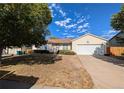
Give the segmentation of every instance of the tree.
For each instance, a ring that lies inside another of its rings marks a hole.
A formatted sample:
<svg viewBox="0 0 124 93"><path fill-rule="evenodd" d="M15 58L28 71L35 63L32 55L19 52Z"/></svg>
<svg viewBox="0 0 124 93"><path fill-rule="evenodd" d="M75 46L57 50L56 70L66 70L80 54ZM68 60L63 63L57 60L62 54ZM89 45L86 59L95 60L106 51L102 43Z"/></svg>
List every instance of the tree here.
<svg viewBox="0 0 124 93"><path fill-rule="evenodd" d="M58 37L52 36L51 35L50 39L58 39Z"/></svg>
<svg viewBox="0 0 124 93"><path fill-rule="evenodd" d="M124 5L122 5L121 11L116 14L113 15L111 19L111 25L113 28L114 29L117 31L121 31L122 36L124 33ZM116 38L119 43L123 43L124 45L124 36L122 37L118 37Z"/></svg>
<svg viewBox="0 0 124 93"><path fill-rule="evenodd" d="M45 38L45 36L49 34L48 25L50 24L52 20L51 13L49 9L47 4L0 4L0 65L1 63L1 57L3 49L7 47L16 46L20 47L25 45L29 45L36 44L34 45L44 44L46 43Z"/></svg>

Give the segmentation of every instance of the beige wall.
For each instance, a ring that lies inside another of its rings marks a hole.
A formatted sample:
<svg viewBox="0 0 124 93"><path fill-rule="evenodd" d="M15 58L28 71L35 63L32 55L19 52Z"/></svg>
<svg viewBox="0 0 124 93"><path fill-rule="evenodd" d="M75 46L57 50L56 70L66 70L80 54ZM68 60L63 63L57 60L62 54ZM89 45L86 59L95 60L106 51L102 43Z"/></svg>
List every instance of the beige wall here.
<svg viewBox="0 0 124 93"><path fill-rule="evenodd" d="M71 50L71 45L67 44L69 45L65 45L61 44L59 45L55 45L52 47L57 48L60 50L64 50L65 49L66 50L65 46L66 48L67 46L67 50Z"/></svg>
<svg viewBox="0 0 124 93"><path fill-rule="evenodd" d="M17 51L21 51L21 48L11 48L13 49L9 48L9 52L8 50L9 54L13 54L16 55L17 53Z"/></svg>
<svg viewBox="0 0 124 93"><path fill-rule="evenodd" d="M72 49L75 53L76 51L76 46L79 44L106 44L106 40L101 39L90 35L86 35L84 36L79 38L72 41Z"/></svg>
<svg viewBox="0 0 124 93"><path fill-rule="evenodd" d="M47 47L48 45L48 50L52 49L63 50L64 46L63 44L55 44L57 45L48 44ZM71 44L67 44L67 46L66 44L67 50L71 50Z"/></svg>
<svg viewBox="0 0 124 93"><path fill-rule="evenodd" d="M37 47L34 45L32 45L32 50L37 50Z"/></svg>

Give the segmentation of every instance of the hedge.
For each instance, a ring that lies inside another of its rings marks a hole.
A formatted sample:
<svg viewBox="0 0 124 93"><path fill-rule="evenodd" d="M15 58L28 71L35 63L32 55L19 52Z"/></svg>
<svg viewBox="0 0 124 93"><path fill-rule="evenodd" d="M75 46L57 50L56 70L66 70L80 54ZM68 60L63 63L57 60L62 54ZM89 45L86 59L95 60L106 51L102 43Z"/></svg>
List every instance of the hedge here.
<svg viewBox="0 0 124 93"><path fill-rule="evenodd" d="M59 54L70 55L75 55L76 53L70 50L59 50L58 52Z"/></svg>

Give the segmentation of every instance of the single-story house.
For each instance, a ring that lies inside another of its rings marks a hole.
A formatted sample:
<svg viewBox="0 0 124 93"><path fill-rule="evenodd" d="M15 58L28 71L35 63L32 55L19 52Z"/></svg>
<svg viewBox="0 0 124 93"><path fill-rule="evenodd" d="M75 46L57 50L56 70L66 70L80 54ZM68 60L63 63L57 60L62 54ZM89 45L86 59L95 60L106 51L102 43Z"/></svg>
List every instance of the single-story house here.
<svg viewBox="0 0 124 93"><path fill-rule="evenodd" d="M48 42L46 48L48 50L54 50L52 51L57 50L71 50L75 52L76 54L83 55L91 55L95 54L104 55L106 52L106 46L107 40L103 38L97 36L89 33L86 34L75 39L68 39L70 38L62 39L48 39Z"/></svg>
<svg viewBox="0 0 124 93"><path fill-rule="evenodd" d="M49 50L51 52L57 52L59 50L71 50L72 48L72 39L66 38L65 39L55 38L54 39L52 38L47 40L47 44L46 45L38 46L40 47L35 47L35 45L32 46L32 50Z"/></svg>
<svg viewBox="0 0 124 93"><path fill-rule="evenodd" d="M107 52L112 55L117 56L121 56L122 54L123 52L124 54L124 32L119 32L119 33L112 37L108 42L109 47L107 48ZM120 39L121 38L123 39Z"/></svg>
<svg viewBox="0 0 124 93"><path fill-rule="evenodd" d="M58 39L54 38L56 39L49 39L47 45L50 47L60 50L71 50L72 48L72 39L67 38L65 39Z"/></svg>

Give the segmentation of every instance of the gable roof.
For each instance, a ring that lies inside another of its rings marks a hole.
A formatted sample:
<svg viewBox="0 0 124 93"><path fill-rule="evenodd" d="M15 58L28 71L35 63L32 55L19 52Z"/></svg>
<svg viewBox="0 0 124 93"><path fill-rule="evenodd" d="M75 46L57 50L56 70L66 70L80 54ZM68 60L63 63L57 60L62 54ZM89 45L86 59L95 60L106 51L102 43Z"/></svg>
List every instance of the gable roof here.
<svg viewBox="0 0 124 93"><path fill-rule="evenodd" d="M55 39L57 38L53 39L48 39L48 43L57 44L71 44L72 43L72 39L68 38L62 39L57 39L59 38Z"/></svg>
<svg viewBox="0 0 124 93"><path fill-rule="evenodd" d="M90 33L86 33L88 34L85 34L79 37L72 40L73 41L74 41L83 37L89 35L103 40L108 41L107 39L100 37Z"/></svg>

